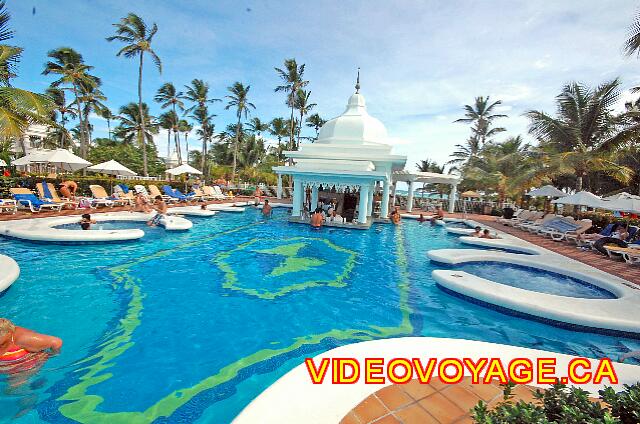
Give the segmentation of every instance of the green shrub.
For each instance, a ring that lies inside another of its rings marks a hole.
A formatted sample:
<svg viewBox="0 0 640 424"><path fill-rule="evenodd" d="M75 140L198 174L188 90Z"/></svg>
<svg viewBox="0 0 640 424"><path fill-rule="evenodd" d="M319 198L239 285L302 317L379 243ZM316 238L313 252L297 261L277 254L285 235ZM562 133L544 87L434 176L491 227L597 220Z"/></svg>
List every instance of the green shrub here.
<svg viewBox="0 0 640 424"><path fill-rule="evenodd" d="M547 423L566 424L636 424L640 422L640 384L629 386L625 385L623 391L617 393L610 387L599 392L602 400L608 404L610 408L590 399L587 391L574 387L567 389L567 385L557 384L545 391L536 390L534 395L538 401L538 404L523 401L513 402L513 391L514 383L505 386L503 400L490 410L484 402L480 401L472 410L474 422L484 424L543 424Z"/></svg>

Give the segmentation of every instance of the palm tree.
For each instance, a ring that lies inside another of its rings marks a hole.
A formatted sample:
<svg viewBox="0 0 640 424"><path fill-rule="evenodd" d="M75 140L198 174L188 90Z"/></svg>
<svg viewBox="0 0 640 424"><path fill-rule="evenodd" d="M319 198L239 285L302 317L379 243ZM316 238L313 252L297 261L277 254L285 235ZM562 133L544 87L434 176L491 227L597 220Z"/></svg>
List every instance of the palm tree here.
<svg viewBox="0 0 640 424"><path fill-rule="evenodd" d="M298 66L295 59L286 59L284 63L284 69L278 68L274 68L277 73L282 80L284 84L275 88L275 92L287 92L287 99L286 104L290 107L291 111L290 122L294 122L295 97L297 92L308 85L308 81L303 80L304 75L305 65L303 64ZM292 124L289 129L290 140L289 143L289 148L294 149L294 140L295 128Z"/></svg>
<svg viewBox="0 0 640 424"><path fill-rule="evenodd" d="M193 126L187 121L183 119L181 119L178 123L178 131L184 133L184 137L186 146L185 147L186 153L187 159L186 157L187 162L185 163L189 164L189 151L188 136L189 132L193 129Z"/></svg>
<svg viewBox="0 0 640 424"><path fill-rule="evenodd" d="M158 90L154 100L159 103L162 109L171 107L174 114L177 116L177 109L184 110L184 94L176 90L175 86L171 83L164 83ZM173 127L177 155L180 163L182 163L182 157L180 145L179 133L178 129ZM179 121L180 120L176 120L176 127Z"/></svg>
<svg viewBox="0 0 640 424"><path fill-rule="evenodd" d="M119 108L119 113L117 118L120 122L118 126L114 129L114 135L122 140L126 143L132 144L136 144L142 149L147 149L147 144L153 144L153 135L159 133L159 126L155 121L154 117L150 116L148 108L144 102L142 105L142 116L140 113L140 109L136 103L130 103Z"/></svg>
<svg viewBox="0 0 640 424"><path fill-rule="evenodd" d="M100 83L100 79L95 79L94 84L89 86L82 86L82 93L79 99L83 106L83 111L85 118L85 130L88 136L88 142L91 143L91 132L92 126L90 125L89 118L92 112L100 115L103 109L108 108L103 102L107 100L106 96L103 93L98 87Z"/></svg>
<svg viewBox="0 0 640 424"><path fill-rule="evenodd" d="M214 132L213 118L217 115L208 115L208 109L205 105L204 107L197 107L193 112L192 117L199 124L200 128L197 133L202 141L202 151L200 157L201 169L206 178L208 174L207 163L208 154L207 153L208 147Z"/></svg>
<svg viewBox="0 0 640 424"><path fill-rule="evenodd" d="M560 162L564 165L562 169L571 168L576 177L576 190L582 190L584 177L590 172L597 171L603 172L621 182L629 182L634 172L627 167L618 164L610 149L619 132L620 121L613 115L612 108L619 98L619 79L606 82L593 89L576 82L565 85L557 98L557 111L555 117L540 111L531 110L525 114L530 120L529 132L540 140L539 146L550 158L551 162Z"/></svg>
<svg viewBox="0 0 640 424"><path fill-rule="evenodd" d="M255 109L255 105L248 101L248 93L250 89L250 85L244 86L241 82L236 82L227 90L232 94L225 96L228 100L225 109L235 108L237 120L236 129L236 135L233 153L232 175L231 180L235 181L236 172L237 158L239 143L239 135L242 130L242 117L247 118L250 112L250 109Z"/></svg>
<svg viewBox="0 0 640 424"><path fill-rule="evenodd" d="M58 113L60 116L59 120L61 128L55 130L55 135L58 137L59 147L64 148L67 144L67 137L71 137L69 133L66 129L66 124L68 121L67 115L75 119L77 115L74 108L67 104L66 95L65 91L59 88L53 87L49 87L45 93L53 102L55 106L52 116L52 121L58 121Z"/></svg>
<svg viewBox="0 0 640 424"><path fill-rule="evenodd" d="M316 113L311 115L306 119L306 123L307 127L314 128L316 132L316 135L315 139L317 139L319 134L319 129L327 122L323 119L322 119L318 113Z"/></svg>
<svg viewBox="0 0 640 424"><path fill-rule="evenodd" d="M158 121L159 127L163 129L167 130L167 160L169 160L171 156L171 135L172 131L175 131L178 125L179 119L178 115L173 111L168 111L159 116ZM176 151L177 153L177 146Z"/></svg>
<svg viewBox="0 0 640 424"><path fill-rule="evenodd" d="M465 144L456 144L455 146L456 150L450 155L453 158L446 163L448 165L453 165L452 170L464 170L465 167L476 160L479 156L481 149L479 138L472 135L467 140Z"/></svg>
<svg viewBox="0 0 640 424"><path fill-rule="evenodd" d="M298 128L298 135L297 148L299 148L300 142L300 137L302 126L303 121L304 123L304 117L317 105L314 103L310 103L309 100L311 93L312 92L300 89L296 93L294 104L295 108L299 111L300 117Z"/></svg>
<svg viewBox="0 0 640 424"><path fill-rule="evenodd" d="M62 47L48 52L49 61L45 64L44 75L55 74L60 77L50 85L56 87L62 87L62 89L71 91L75 98L73 103L76 107L76 111L80 127L80 156L86 159L89 140L89 137L85 123L86 118L81 97L83 93L98 85L100 79L89 74L93 67L85 64L82 55L73 49L66 47Z"/></svg>
<svg viewBox="0 0 640 424"><path fill-rule="evenodd" d="M106 108L106 106L100 110L99 114L102 118L106 119L108 127L108 137L110 141L112 139L111 124L111 120L115 119L116 117L107 106Z"/></svg>
<svg viewBox="0 0 640 424"><path fill-rule="evenodd" d="M193 79L190 86L185 86L185 99L193 103L193 105L185 111L192 113L192 117L201 125L201 135L203 136L202 153L200 156L202 172L206 175L205 167L207 155L206 151L210 138L213 134L213 127L212 118L217 115L209 115L208 109L208 105L222 100L209 97L209 84L200 79Z"/></svg>
<svg viewBox="0 0 640 424"><path fill-rule="evenodd" d="M275 118L271 121L269 130L271 135L277 137L278 141L278 150L277 155L278 161L282 161L282 149L281 144L282 138L289 134L289 128L287 122L284 118L279 117Z"/></svg>
<svg viewBox="0 0 640 424"><path fill-rule="evenodd" d="M255 134L259 137L260 137L262 132L267 131L268 131L270 127L268 123L262 121L257 117L253 117L247 124L249 131Z"/></svg>
<svg viewBox="0 0 640 424"><path fill-rule="evenodd" d="M485 144L492 136L500 132L505 131L505 129L501 127L491 129L491 124L495 119L508 117L506 115L493 113L493 110L502 103L500 100L490 103L490 96L485 97L481 96L475 98L474 105L464 105L465 117L455 120L454 122L473 124L472 133L478 137L481 146Z"/></svg>
<svg viewBox="0 0 640 424"><path fill-rule="evenodd" d="M130 12L126 17L121 19L119 23L114 24L116 31L116 35L107 38L106 41L119 41L125 43L124 47L118 51L117 56L123 55L127 58L139 57L138 82L138 116L144 116L142 93L142 82L144 54L148 53L161 74L162 68L161 60L152 48L151 43L153 38L157 32L157 25L154 23L150 29L140 17ZM148 176L148 169L146 143L145 137L142 137L143 159L143 170L144 176ZM146 133L144 118L141 122L141 129L142 133Z"/></svg>

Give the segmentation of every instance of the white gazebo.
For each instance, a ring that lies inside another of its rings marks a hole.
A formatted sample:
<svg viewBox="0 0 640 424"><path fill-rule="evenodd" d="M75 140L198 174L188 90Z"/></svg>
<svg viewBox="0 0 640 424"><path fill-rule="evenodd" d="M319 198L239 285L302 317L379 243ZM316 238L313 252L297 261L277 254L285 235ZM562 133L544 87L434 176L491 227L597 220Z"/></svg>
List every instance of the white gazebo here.
<svg viewBox="0 0 640 424"><path fill-rule="evenodd" d="M444 184L452 186L448 199L448 212L453 214L457 190L457 186L461 180L460 176L452 174L444 174L428 172L413 172L404 170L394 172L393 177L393 204L395 204L396 190L397 181L402 181L408 184L407 204L406 211L411 213L413 206L414 192L416 183L429 184Z"/></svg>
<svg viewBox="0 0 640 424"><path fill-rule="evenodd" d="M398 172L403 170L407 160L407 156L391 154L392 147L387 143L387 131L381 122L367 113L364 96L359 94L359 80L354 94L350 97L346 109L343 114L326 122L320 130L317 141L311 144L301 145L299 151L285 151L284 155L294 162L292 166L279 166L272 168L278 176L277 197L282 198L282 175L291 175L293 179L293 198L292 221L304 221L305 194L309 188L311 192L310 204L312 210L318 203L319 190L348 194L350 198L357 196L357 223L359 227L368 227L373 220L374 195L377 190L381 190L379 218L388 218L391 187ZM449 177L439 174L433 174L439 177Z"/></svg>

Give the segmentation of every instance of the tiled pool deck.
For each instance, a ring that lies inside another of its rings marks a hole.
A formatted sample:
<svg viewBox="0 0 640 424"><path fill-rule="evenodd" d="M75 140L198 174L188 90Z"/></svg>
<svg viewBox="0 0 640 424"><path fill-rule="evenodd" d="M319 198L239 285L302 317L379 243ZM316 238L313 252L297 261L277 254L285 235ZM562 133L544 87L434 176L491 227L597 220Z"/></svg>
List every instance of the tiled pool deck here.
<svg viewBox="0 0 640 424"><path fill-rule="evenodd" d="M403 385L393 385L387 386L366 398L351 411L341 420L341 424L446 424L453 423L460 424L473 423L470 411L481 399L491 407L503 400L503 390L497 383L487 384L471 384L471 377L466 377L458 384L448 385L435 378L428 384L420 384L417 379ZM517 386L514 390L514 400L534 401L533 389L526 386Z"/></svg>

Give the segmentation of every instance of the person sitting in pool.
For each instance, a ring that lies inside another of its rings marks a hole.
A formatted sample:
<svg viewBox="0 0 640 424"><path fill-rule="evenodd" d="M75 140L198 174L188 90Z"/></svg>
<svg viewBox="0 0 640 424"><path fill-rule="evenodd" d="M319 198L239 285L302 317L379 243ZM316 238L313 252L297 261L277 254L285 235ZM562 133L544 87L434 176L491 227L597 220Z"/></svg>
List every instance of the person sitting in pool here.
<svg viewBox="0 0 640 424"><path fill-rule="evenodd" d="M417 221L421 223L426 221L426 219L422 213L421 213L418 218Z"/></svg>
<svg viewBox="0 0 640 424"><path fill-rule="evenodd" d="M312 227L316 228L320 228L322 226L324 219L322 211L322 209L317 207L311 217L311 221L310 222Z"/></svg>
<svg viewBox="0 0 640 424"><path fill-rule="evenodd" d="M0 363L10 361L22 352L30 353L48 351L55 354L59 352L63 344L62 340L58 337L40 334L25 328L17 326L7 319L0 318Z"/></svg>
<svg viewBox="0 0 640 424"><path fill-rule="evenodd" d="M157 226L162 218L166 215L168 208L166 203L160 195L155 196L155 207L156 213L151 220L147 222L147 226Z"/></svg>
<svg viewBox="0 0 640 424"><path fill-rule="evenodd" d="M475 228L474 226L474 232L472 233L471 234L472 237L475 237L482 238L483 232L482 234L481 228L480 226L476 226Z"/></svg>
<svg viewBox="0 0 640 424"><path fill-rule="evenodd" d="M480 238L493 239L494 237L490 234L490 230L488 229L484 229L482 233L483 234L478 237Z"/></svg>
<svg viewBox="0 0 640 424"><path fill-rule="evenodd" d="M444 211L441 206L437 206L436 209L436 214L435 219L438 220L442 220L444 217Z"/></svg>
<svg viewBox="0 0 640 424"><path fill-rule="evenodd" d="M84 230L89 230L91 227L91 225L96 223L96 221L92 219L90 214L83 214L79 223L83 231Z"/></svg>
<svg viewBox="0 0 640 424"><path fill-rule="evenodd" d="M325 217L326 222L336 222L341 223L343 222L343 218L339 215L338 215L334 209L330 209L331 212L330 212L326 218Z"/></svg>
<svg viewBox="0 0 640 424"><path fill-rule="evenodd" d="M391 222L395 225L397 225L401 223L401 218L398 205L396 206L390 215Z"/></svg>
<svg viewBox="0 0 640 424"><path fill-rule="evenodd" d="M267 217L271 216L272 212L272 207L269 203L269 200L267 199L264 200L264 205L262 209L262 212L263 216Z"/></svg>

